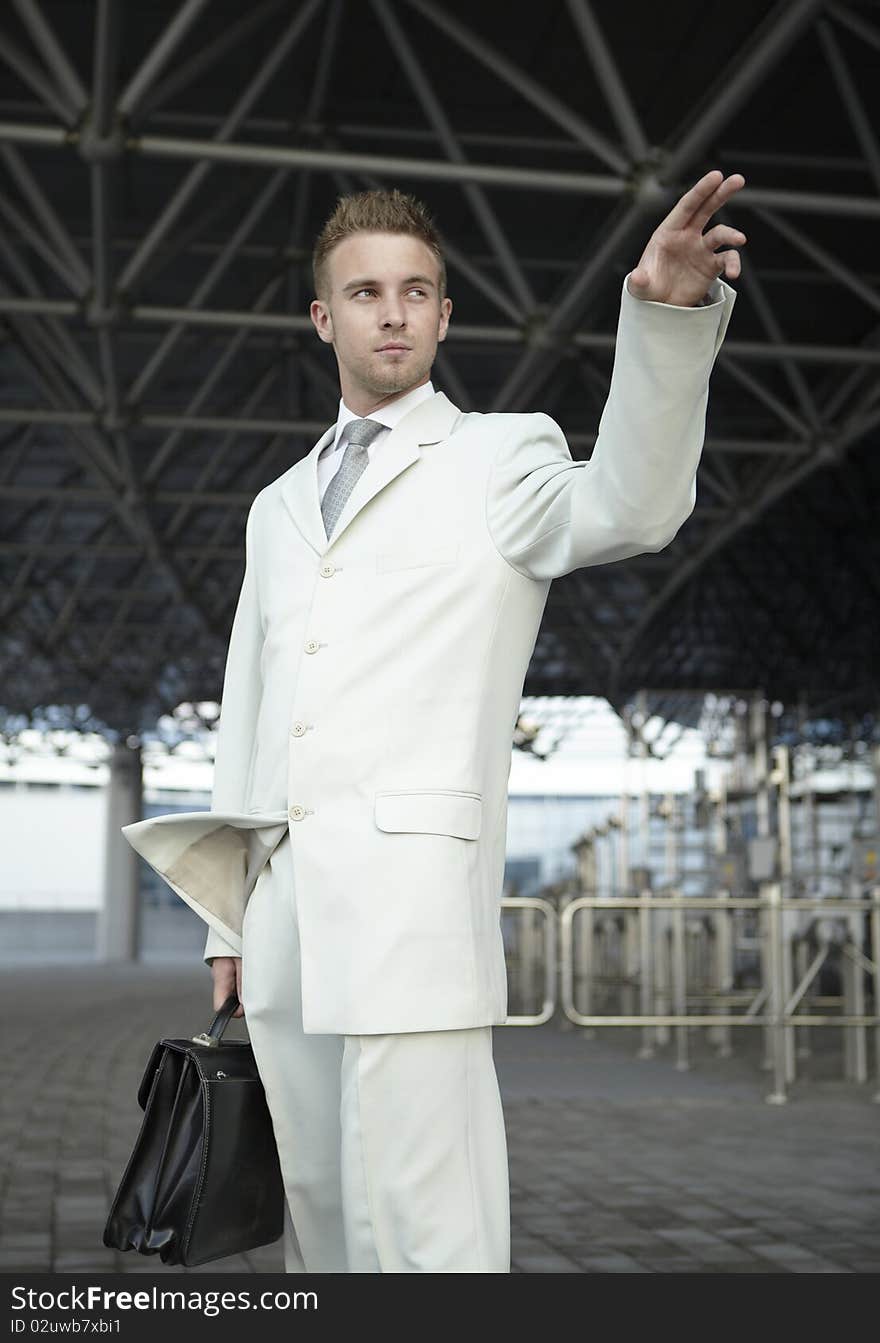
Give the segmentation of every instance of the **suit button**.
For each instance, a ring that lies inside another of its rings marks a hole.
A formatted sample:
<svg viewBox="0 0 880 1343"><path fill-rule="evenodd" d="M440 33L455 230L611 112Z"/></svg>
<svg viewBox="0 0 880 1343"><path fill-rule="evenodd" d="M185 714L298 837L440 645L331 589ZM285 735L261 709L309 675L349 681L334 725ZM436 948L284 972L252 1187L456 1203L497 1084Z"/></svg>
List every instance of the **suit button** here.
<svg viewBox="0 0 880 1343"><path fill-rule="evenodd" d="M305 652L311 654L316 652L319 647L318 640L310 639L304 645Z"/></svg>
<svg viewBox="0 0 880 1343"><path fill-rule="evenodd" d="M303 819L306 813L305 808L300 805L294 805L289 808L289 815L291 819L298 821Z"/></svg>
<svg viewBox="0 0 880 1343"><path fill-rule="evenodd" d="M291 731L292 735L299 737L305 733L307 729L306 724L300 721L298 721L293 724Z"/></svg>
<svg viewBox="0 0 880 1343"><path fill-rule="evenodd" d="M320 572L323 577L330 577L336 572L336 566L329 562L325 562L321 567Z"/></svg>

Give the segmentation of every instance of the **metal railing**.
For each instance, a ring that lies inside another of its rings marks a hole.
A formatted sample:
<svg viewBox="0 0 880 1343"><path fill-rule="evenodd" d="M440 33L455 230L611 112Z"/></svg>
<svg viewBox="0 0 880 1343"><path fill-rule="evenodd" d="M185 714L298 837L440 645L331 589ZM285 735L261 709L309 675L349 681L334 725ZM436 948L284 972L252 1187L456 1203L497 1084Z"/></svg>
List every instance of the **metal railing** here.
<svg viewBox="0 0 880 1343"><path fill-rule="evenodd" d="M558 1000L565 1019L580 1027L641 1027L644 1033L640 1057L652 1056L654 1038L667 1038L670 1029L675 1031L676 1068L688 1069L688 1029L695 1026L714 1029L722 1055L731 1053L727 1031L736 1027L762 1027L765 1032L765 1067L773 1072L773 1088L765 1099L770 1103L785 1104L788 1084L796 1077L795 1028L843 1027L846 1075L861 1083L867 1080L867 1029L873 1027L875 1075L879 1087L872 1100L880 1100L880 885L864 898L785 897L780 881L761 885L758 896L683 896L679 890L658 896L647 890L634 897L579 896L568 900L559 911L546 899L513 897L502 900L502 909L523 911L517 932L518 967L526 989L534 990L540 956L544 963L544 1002L539 1014L507 1017L509 1025L539 1025L553 1017ZM731 978L732 921L736 911L752 911L758 923L758 937L749 942L760 954L762 983L757 987L734 991ZM843 1012L803 1011L802 1005L833 945L842 953L844 994L814 998L815 1007L842 1003ZM825 930L818 948L810 958L810 939L802 927L787 935L784 921L788 913L825 915L848 931L836 940ZM689 933L685 914L705 911L716 941L708 960ZM618 988L628 1009L619 1014L590 1011L595 989L610 984ZM861 915L869 916L871 956L867 957L859 946ZM543 938L538 938L526 912L539 910L544 916ZM872 980L874 1015L865 1013L865 974ZM688 993L697 969L710 965L698 991ZM688 1002L711 1003L718 1010L688 1012ZM584 1013L577 1008L576 983L588 1008ZM661 930L656 925L662 915L668 915Z"/></svg>
<svg viewBox="0 0 880 1343"><path fill-rule="evenodd" d="M547 900L536 897L504 897L501 902L502 909L521 911L522 916L517 922L518 948L518 963L531 975L538 961L536 954L538 941L535 936L533 921L527 915L533 911L543 915L543 935L539 942L543 948L544 979L542 1008L537 1014L508 1015L505 1025L535 1026L543 1024L553 1018L557 1003L556 991L557 969L557 909ZM525 987L525 997L529 994L530 984Z"/></svg>

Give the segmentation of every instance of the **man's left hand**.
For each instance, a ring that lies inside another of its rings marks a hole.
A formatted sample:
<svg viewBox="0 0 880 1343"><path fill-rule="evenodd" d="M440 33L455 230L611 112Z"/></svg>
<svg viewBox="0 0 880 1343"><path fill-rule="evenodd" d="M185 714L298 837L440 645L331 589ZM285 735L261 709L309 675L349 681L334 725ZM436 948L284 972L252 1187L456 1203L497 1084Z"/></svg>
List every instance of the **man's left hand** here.
<svg viewBox="0 0 880 1343"><path fill-rule="evenodd" d="M739 277L741 264L739 252L731 249L717 254L714 249L723 244L742 246L746 240L745 233L719 223L704 234L703 229L715 211L745 185L744 177L737 173L725 178L720 170L711 170L683 195L652 235L638 264L628 277L630 292L639 299L658 301L681 306L694 306L700 303L714 280L720 276L732 279Z"/></svg>

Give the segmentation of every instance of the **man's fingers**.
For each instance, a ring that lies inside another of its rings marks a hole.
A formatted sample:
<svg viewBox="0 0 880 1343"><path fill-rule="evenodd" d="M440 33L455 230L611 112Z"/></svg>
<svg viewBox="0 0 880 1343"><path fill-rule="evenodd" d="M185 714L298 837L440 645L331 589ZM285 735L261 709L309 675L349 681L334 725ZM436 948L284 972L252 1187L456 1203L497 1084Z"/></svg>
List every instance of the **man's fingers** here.
<svg viewBox="0 0 880 1343"><path fill-rule="evenodd" d="M221 1007L231 993L235 993L240 1002L233 1013L233 1017L243 1017L244 1011L241 1000L242 996L242 956L231 956L229 957L215 957L212 967L213 983L213 1006L215 1011Z"/></svg>
<svg viewBox="0 0 880 1343"><path fill-rule="evenodd" d="M230 957L216 958L212 967L213 983L213 1007L215 1011L221 1007L231 992L236 991L237 970L236 961ZM224 965L218 966L218 960L225 961Z"/></svg>
<svg viewBox="0 0 880 1343"><path fill-rule="evenodd" d="M215 981L213 995L213 1008L216 1012L223 1005L233 988L233 982L227 984L221 983Z"/></svg>
<svg viewBox="0 0 880 1343"><path fill-rule="evenodd" d="M736 191L740 190L745 183L744 177L740 174L732 174L721 182L717 188L699 208L693 213L692 222L702 230L719 208L725 204Z"/></svg>
<svg viewBox="0 0 880 1343"><path fill-rule="evenodd" d="M712 170L706 174L688 191L682 196L662 223L673 228L685 228L692 219L697 209L712 196L723 180L723 174L718 170Z"/></svg>
<svg viewBox="0 0 880 1343"><path fill-rule="evenodd" d="M722 245L727 244L735 246L742 246L746 240L746 236L742 231L727 225L719 224L702 235L704 240L713 250Z"/></svg>
<svg viewBox="0 0 880 1343"><path fill-rule="evenodd" d="M720 170L712 170L706 174L687 192L683 195L663 222L667 227L678 228L699 225L701 230L720 206L746 183L742 174L737 173L725 178Z"/></svg>

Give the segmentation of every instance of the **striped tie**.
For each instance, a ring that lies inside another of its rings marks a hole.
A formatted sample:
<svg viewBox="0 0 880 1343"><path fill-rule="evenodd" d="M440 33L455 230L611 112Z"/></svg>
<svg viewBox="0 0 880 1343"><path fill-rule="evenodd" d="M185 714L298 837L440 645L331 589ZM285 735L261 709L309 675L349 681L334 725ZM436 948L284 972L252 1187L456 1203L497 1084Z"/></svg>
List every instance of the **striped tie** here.
<svg viewBox="0 0 880 1343"><path fill-rule="evenodd" d="M355 485L369 462L368 446L384 426L378 422L365 418L352 421L348 428L348 443L340 466L325 490L321 504L326 534L329 539L341 513Z"/></svg>

